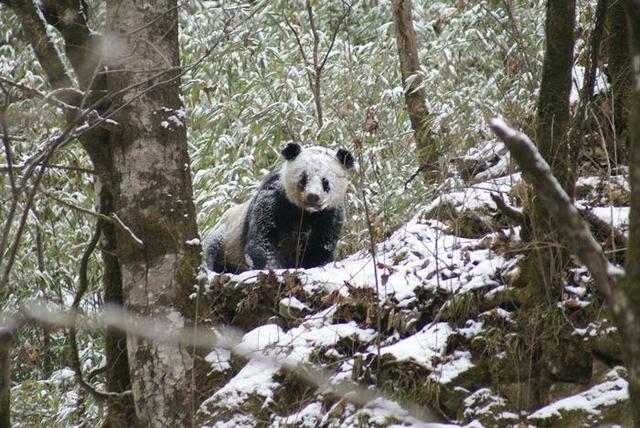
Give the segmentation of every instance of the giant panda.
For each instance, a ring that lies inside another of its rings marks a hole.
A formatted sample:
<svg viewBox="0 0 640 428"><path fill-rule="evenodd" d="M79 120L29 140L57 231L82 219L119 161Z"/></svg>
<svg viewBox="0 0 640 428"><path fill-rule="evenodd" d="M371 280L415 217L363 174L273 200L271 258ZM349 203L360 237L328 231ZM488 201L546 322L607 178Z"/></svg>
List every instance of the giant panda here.
<svg viewBox="0 0 640 428"><path fill-rule="evenodd" d="M318 146L303 147L294 143L289 143L280 151L285 161L266 176L251 199L226 211L216 225L205 236L203 242L206 267L216 272L239 273L250 269L310 268L325 264L333 260L333 254L343 224L345 195L349 182L347 170L353 167L354 159L351 153L344 149L334 151Z"/></svg>

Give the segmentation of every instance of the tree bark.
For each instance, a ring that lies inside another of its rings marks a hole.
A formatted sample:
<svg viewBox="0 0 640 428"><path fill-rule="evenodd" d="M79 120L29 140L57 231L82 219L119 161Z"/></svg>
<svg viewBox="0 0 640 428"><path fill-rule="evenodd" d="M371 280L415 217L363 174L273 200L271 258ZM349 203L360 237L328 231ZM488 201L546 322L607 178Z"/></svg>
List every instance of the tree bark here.
<svg viewBox="0 0 640 428"><path fill-rule="evenodd" d="M530 378L528 382L529 390L525 401L529 406L536 407L547 402L553 375L549 368L553 366L549 359L553 353L545 349L558 343L543 339L548 336L546 330L554 327L547 324L547 315L554 306L560 291L563 269L568 257L567 251L558 244L562 242L548 208L537 192L530 192L529 209L525 211L530 221L521 231L522 240L531 244L522 263L521 285L526 291L526 296L519 320L522 330L531 332ZM535 123L536 142L539 152L546 161L564 190L570 187L570 162L568 138L569 122L569 99L573 60L575 13L575 0L547 0L545 20L546 46ZM553 335L556 341L571 340Z"/></svg>
<svg viewBox="0 0 640 428"><path fill-rule="evenodd" d="M153 7L132 1L111 1L107 6L107 36L103 46L111 48L104 59L99 56L104 50L96 48L102 38L89 30L81 0L44 0L39 3L0 0L13 8L19 16L26 34L54 89L73 85L65 66L46 34L45 22L56 27L65 41L65 53L83 91L92 90L87 98L70 100L74 105L93 105L102 117L110 116L122 124L120 131L97 128L79 138L91 159L100 180L100 211L107 215L115 211L120 228L110 223L103 223L103 247L105 302L122 303L135 312L170 319L177 328L183 325L190 305L186 297L192 292L197 267L200 263L200 246L192 245L197 235L182 106L179 99L177 5L175 1L165 1ZM106 341L107 367L107 385L110 392L129 390L130 374L134 381L133 389L138 421L134 420L132 403L126 398L110 400L107 425L182 426L190 423L193 406L190 378L191 358L184 349L168 344L156 344L129 336L126 349L121 332L108 328ZM108 71L102 68L101 60L108 64L114 74L107 80ZM75 109L66 113L67 120L74 120ZM108 102L97 103L108 91L110 95ZM131 374L127 363L127 355L131 363Z"/></svg>
<svg viewBox="0 0 640 428"><path fill-rule="evenodd" d="M396 41L399 57L401 73L401 78L404 90L406 107L414 134L418 164L423 174L428 181L434 179L438 170L438 149L431 135L431 116L427 106L426 92L422 85L423 80L420 74L420 62L418 54L416 35L413 24L411 0L392 0L392 12L395 28Z"/></svg>
<svg viewBox="0 0 640 428"><path fill-rule="evenodd" d="M5 329L0 329L0 428L11 427L10 418L10 394L11 388L10 381L11 365L10 350L12 338L10 332L2 331Z"/></svg>
<svg viewBox="0 0 640 428"><path fill-rule="evenodd" d="M629 235L626 259L626 274L624 283L624 290L629 302L632 312L625 315L629 321L628 331L623 331L624 345L627 356L629 391L631 398L631 408L635 426L640 428L640 262L640 203L640 0L627 0L626 6L629 35L629 51L633 66L632 75L634 84L631 85L631 90L629 108L630 118L629 122L630 172L629 178L631 190L629 229Z"/></svg>
<svg viewBox="0 0 640 428"><path fill-rule="evenodd" d="M567 136L569 121L569 100L574 43L575 0L548 0L547 5L545 30L546 34L546 49L544 57L540 93L537 106L535 130L538 149L543 158L549 163L553 172L565 190L571 187L569 182L571 175ZM529 254L524 264L525 278L528 283L530 297L529 304L534 305L542 303L554 288L558 286L560 279L560 274L565 258L560 250L548 245L537 245ZM531 230L523 230L523 240L535 243L559 242L553 223L546 208L537 195L533 194L530 204L529 216L531 220Z"/></svg>
<svg viewBox="0 0 640 428"><path fill-rule="evenodd" d="M607 13L608 39L608 72L612 82L613 106L613 115L614 127L618 141L621 143L625 141L624 136L629 114L629 108L628 103L631 90L631 66L629 54L629 36L627 26L625 6L625 0L611 0Z"/></svg>
<svg viewBox="0 0 640 428"><path fill-rule="evenodd" d="M200 246L191 244L198 236L192 192L183 108L179 95L179 59L177 2L173 0L157 1L153 7L130 0L107 1L107 26L111 49L107 52L106 63L111 72L108 77L108 90L114 96L112 117L123 126L120 134L112 133L110 143L113 161L114 193L117 218L124 226L117 229L118 257L122 274L125 307L132 312L163 319L179 329L185 325L189 312L188 296L193 292L198 267L201 261ZM172 343L155 343L146 339L128 336L127 343L136 414L144 426L185 426L191 424L194 407L193 386L190 381L194 361L185 348Z"/></svg>

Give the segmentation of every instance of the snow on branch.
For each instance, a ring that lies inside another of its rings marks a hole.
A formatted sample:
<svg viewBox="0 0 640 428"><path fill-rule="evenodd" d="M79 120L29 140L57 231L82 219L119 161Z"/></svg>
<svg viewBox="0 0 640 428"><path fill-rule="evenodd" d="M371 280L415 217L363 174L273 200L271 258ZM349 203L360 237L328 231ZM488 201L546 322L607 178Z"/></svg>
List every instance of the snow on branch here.
<svg viewBox="0 0 640 428"><path fill-rule="evenodd" d="M489 125L493 131L505 144L520 167L526 180L531 184L537 194L545 203L547 209L556 222L557 229L571 249L587 267L599 289L612 304L616 302L619 292L616 286L624 274L622 269L611 264L605 255L601 247L591 233L587 224L571 201L568 195L553 174L551 168L538 151L535 145L526 135L511 128L501 118L492 118Z"/></svg>

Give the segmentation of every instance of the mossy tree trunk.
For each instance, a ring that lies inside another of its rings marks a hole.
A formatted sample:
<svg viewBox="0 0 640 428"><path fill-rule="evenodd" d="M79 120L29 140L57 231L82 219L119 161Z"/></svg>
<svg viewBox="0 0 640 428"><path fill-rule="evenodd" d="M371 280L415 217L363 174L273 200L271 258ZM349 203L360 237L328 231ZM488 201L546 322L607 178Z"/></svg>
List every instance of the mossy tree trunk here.
<svg viewBox="0 0 640 428"><path fill-rule="evenodd" d="M535 140L541 154L550 165L554 174L565 189L570 188L570 163L567 137L569 121L569 100L574 43L575 0L549 0L547 4L546 21L546 45L540 90L537 106L535 129ZM559 242L554 230L554 226L544 205L534 193L530 201L528 214L531 220L530 236L525 235L526 240L532 243L532 249L527 257L527 272L526 279L530 288L530 302L535 305L544 302L549 295L554 295L560 282L560 273L564 261L563 252L555 244Z"/></svg>
<svg viewBox="0 0 640 428"><path fill-rule="evenodd" d="M160 0L151 7L133 0L112 0L107 2L107 30L111 36L112 50L107 51L106 67L117 71L108 75L107 87L112 97L112 116L121 126L120 132L111 132L109 143L114 181L114 206L118 221L127 226L117 228L116 233L125 307L134 313L161 319L177 329L186 327L191 312L189 297L196 284L196 277L201 261L201 248L194 240L198 237L187 147L184 107L179 97L180 77L177 0ZM127 344L132 386L137 416L145 426L191 426L195 395L192 383L193 358L188 349L177 344L163 343L128 335Z"/></svg>
<svg viewBox="0 0 640 428"><path fill-rule="evenodd" d="M53 89L74 86L70 72L56 50L46 30L46 24L55 26L65 42L65 55L77 78L80 92L91 91L84 100L77 96L79 91L67 91L74 96L64 101L79 108L92 105L99 117L115 119L119 124L94 128L78 137L90 157L100 181L99 207L102 214L116 216L117 221L103 223L102 254L104 269L103 283L106 302L122 304L136 313L163 318L179 328L184 327L191 312L188 298L196 282L196 273L201 261L199 245L194 245L197 232L187 149L183 110L179 97L178 5L175 0L156 2L153 7L133 1L110 1L107 5L107 24L108 42L88 27L82 0L40 1L0 0L19 16L24 31ZM186 350L171 344L157 344L108 329L106 334L107 386L111 393L133 389L133 397L110 398L106 426L190 426L194 406L191 379L192 359ZM74 123L78 109L69 109L65 115L69 123ZM108 102L96 102L106 95Z"/></svg>
<svg viewBox="0 0 640 428"><path fill-rule="evenodd" d="M628 371L629 389L631 400L631 408L635 426L640 428L640 262L640 116L640 0L627 0L626 6L629 35L629 50L633 68L632 73L633 83L629 101L629 116L630 177L631 193L629 227L629 235L626 258L624 288L625 294L629 301L628 307L632 309L634 313L624 314L628 321L627 331L623 331L624 343Z"/></svg>
<svg viewBox="0 0 640 428"><path fill-rule="evenodd" d="M416 34L413 24L411 0L392 0L392 12L395 28L396 41L400 64L402 82L404 90L406 107L414 134L417 161L420 168L427 180L431 180L437 176L438 168L438 149L431 133L431 116L427 106L426 91L422 86L423 80L420 74L420 62L418 52Z"/></svg>
<svg viewBox="0 0 640 428"><path fill-rule="evenodd" d="M550 331L559 328L549 323L549 312L554 307L561 290L562 271L568 257L557 234L555 225L544 203L535 192L531 192L527 213L531 224L523 228L522 239L529 243L529 250L523 262L522 284L526 289L527 297L521 312L521 322L529 340L530 368L529 396L524 401L534 407L546 403L551 380L549 366L556 363L544 359L554 353L545 353L545 342ZM553 173L565 189L571 189L571 165L568 136L570 119L569 102L574 46L575 0L547 0L545 20L546 46L535 123L535 140L539 151L552 168Z"/></svg>

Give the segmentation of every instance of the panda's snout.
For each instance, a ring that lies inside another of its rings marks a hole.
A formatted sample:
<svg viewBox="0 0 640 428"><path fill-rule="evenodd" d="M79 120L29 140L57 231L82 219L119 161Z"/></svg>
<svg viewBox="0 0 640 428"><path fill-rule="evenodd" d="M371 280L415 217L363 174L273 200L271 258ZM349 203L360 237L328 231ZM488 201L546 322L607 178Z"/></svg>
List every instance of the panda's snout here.
<svg viewBox="0 0 640 428"><path fill-rule="evenodd" d="M306 195L305 200L306 204L313 206L318 205L318 204L320 200L320 196L318 194L312 193L310 193Z"/></svg>

